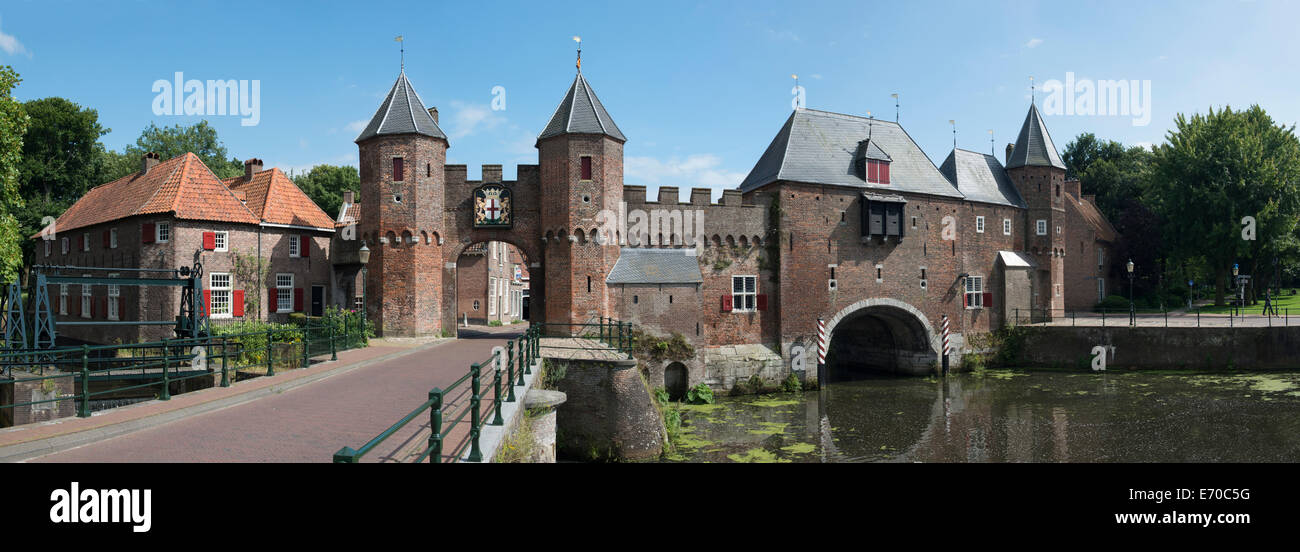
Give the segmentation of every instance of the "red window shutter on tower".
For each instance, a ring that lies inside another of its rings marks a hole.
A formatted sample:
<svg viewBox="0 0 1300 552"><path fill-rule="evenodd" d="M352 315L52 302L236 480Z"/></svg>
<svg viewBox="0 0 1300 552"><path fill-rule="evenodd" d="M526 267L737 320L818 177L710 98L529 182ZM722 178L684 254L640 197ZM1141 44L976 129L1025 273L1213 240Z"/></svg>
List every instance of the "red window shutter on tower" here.
<svg viewBox="0 0 1300 552"><path fill-rule="evenodd" d="M240 317L244 316L244 290L234 290L232 293L232 315L236 317Z"/></svg>
<svg viewBox="0 0 1300 552"><path fill-rule="evenodd" d="M295 312L303 312L303 288L294 288L293 292L293 308Z"/></svg>
<svg viewBox="0 0 1300 552"><path fill-rule="evenodd" d="M731 312L733 308L733 300L732 296L728 294L729 295L723 295L721 299L721 308L722 312Z"/></svg>
<svg viewBox="0 0 1300 552"><path fill-rule="evenodd" d="M110 231L105 229L102 233L102 246L106 249L110 248Z"/></svg>
<svg viewBox="0 0 1300 552"><path fill-rule="evenodd" d="M767 294L758 294L757 297L757 311L765 311L767 308Z"/></svg>
<svg viewBox="0 0 1300 552"><path fill-rule="evenodd" d="M147 244L154 243L155 237L155 223L142 223L142 243Z"/></svg>
<svg viewBox="0 0 1300 552"><path fill-rule="evenodd" d="M592 180L592 157L581 157L581 180Z"/></svg>
<svg viewBox="0 0 1300 552"><path fill-rule="evenodd" d="M204 294L203 313L204 315L211 316L211 290L206 289L202 291Z"/></svg>
<svg viewBox="0 0 1300 552"><path fill-rule="evenodd" d="M393 181L404 181L404 162L403 158L393 158Z"/></svg>
<svg viewBox="0 0 1300 552"><path fill-rule="evenodd" d="M276 312L278 309L278 292L277 288L270 288L268 291L268 307L267 305L268 312Z"/></svg>
<svg viewBox="0 0 1300 552"><path fill-rule="evenodd" d="M990 292L984 292L983 295L983 308L993 308L993 294Z"/></svg>
<svg viewBox="0 0 1300 552"><path fill-rule="evenodd" d="M208 251L215 250L215 232L202 232L202 244L203 249Z"/></svg>
<svg viewBox="0 0 1300 552"><path fill-rule="evenodd" d="M299 236L300 242L300 253L301 257L310 257L310 240L308 236Z"/></svg>

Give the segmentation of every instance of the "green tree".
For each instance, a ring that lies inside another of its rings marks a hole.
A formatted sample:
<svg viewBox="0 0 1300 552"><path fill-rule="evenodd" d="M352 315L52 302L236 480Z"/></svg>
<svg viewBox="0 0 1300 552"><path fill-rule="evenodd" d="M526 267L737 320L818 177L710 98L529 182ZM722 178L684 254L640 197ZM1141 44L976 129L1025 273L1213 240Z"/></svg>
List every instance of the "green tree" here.
<svg viewBox="0 0 1300 552"><path fill-rule="evenodd" d="M1141 198L1144 192L1144 183L1147 179L1152 157L1151 151L1139 146L1127 147L1116 141L1100 141L1091 133L1083 133L1066 146L1062 158L1067 168L1067 178L1079 178L1083 194L1095 195L1098 209L1111 220L1117 220L1128 206L1130 200Z"/></svg>
<svg viewBox="0 0 1300 552"><path fill-rule="evenodd" d="M295 177L294 181L304 193L308 195L320 208L332 217L337 218L342 202L343 192L350 190L359 193L360 189L359 173L355 167L347 166L316 165L308 173Z"/></svg>
<svg viewBox="0 0 1300 552"><path fill-rule="evenodd" d="M25 203L19 189L18 183L22 158L23 138L30 123L22 104L13 98L12 91L21 81L18 74L9 66L0 66L0 283L13 282L22 264L21 244L25 238L20 232L20 226L15 214L22 210Z"/></svg>
<svg viewBox="0 0 1300 552"><path fill-rule="evenodd" d="M1235 112L1229 107L1188 118L1181 114L1176 118L1176 127L1154 153L1149 204L1164 221L1164 236L1174 263L1201 258L1216 277L1215 305L1224 305L1224 292L1232 264L1247 261L1241 272L1262 276L1255 270L1259 261L1281 255L1293 239L1300 210L1300 146L1293 129L1278 125L1256 104L1245 110ZM1243 217L1253 217L1254 239L1242 232L1249 221Z"/></svg>
<svg viewBox="0 0 1300 552"><path fill-rule="evenodd" d="M177 125L161 128L151 123L133 145L127 145L121 153L105 152L103 159L105 170L104 178L109 181L129 175L139 170L140 159L145 152L157 152L163 161L191 152L195 154L220 178L229 178L242 175L244 170L242 162L234 158L227 159L227 150L219 138L215 129L205 120L188 126Z"/></svg>
<svg viewBox="0 0 1300 552"><path fill-rule="evenodd" d="M96 110L82 107L64 98L52 97L25 102L24 108L30 119L30 127L23 141L22 160L20 165L19 192L28 204L17 216L23 236L30 236L40 231L43 217L57 217L94 186L100 184L102 146L97 140L109 131L100 126ZM23 258L29 266L37 244L35 240L26 239L22 241Z"/></svg>

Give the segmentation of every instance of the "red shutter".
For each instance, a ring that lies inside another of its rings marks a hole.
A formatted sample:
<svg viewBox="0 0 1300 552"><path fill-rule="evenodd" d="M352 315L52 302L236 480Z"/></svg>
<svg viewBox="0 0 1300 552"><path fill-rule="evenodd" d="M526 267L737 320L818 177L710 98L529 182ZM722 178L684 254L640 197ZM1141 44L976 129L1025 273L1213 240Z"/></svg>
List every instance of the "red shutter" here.
<svg viewBox="0 0 1300 552"><path fill-rule="evenodd" d="M300 253L301 257L310 257L310 240L308 236L299 236L300 242Z"/></svg>
<svg viewBox="0 0 1300 552"><path fill-rule="evenodd" d="M963 307L969 307L969 305L968 301L969 295L963 292L962 294L963 300Z"/></svg>
<svg viewBox="0 0 1300 552"><path fill-rule="evenodd" d="M303 288L294 288L293 292L293 308L294 312L303 312Z"/></svg>
<svg viewBox="0 0 1300 552"><path fill-rule="evenodd" d="M757 311L765 311L767 308L767 294L757 294Z"/></svg>
<svg viewBox="0 0 1300 552"><path fill-rule="evenodd" d="M879 179L879 162L874 160L868 160L867 163L868 168L867 177L868 182L877 182Z"/></svg>
<svg viewBox="0 0 1300 552"><path fill-rule="evenodd" d="M212 290L208 289L203 290L204 295L203 312L204 315L211 316L211 291Z"/></svg>
<svg viewBox="0 0 1300 552"><path fill-rule="evenodd" d="M727 294L722 296L721 303L721 308L722 312L731 312L733 308L733 299L731 295Z"/></svg>
<svg viewBox="0 0 1300 552"><path fill-rule="evenodd" d="M202 232L202 246L204 250L210 251L215 250L215 232Z"/></svg>
<svg viewBox="0 0 1300 552"><path fill-rule="evenodd" d="M103 248L107 249L110 248L110 230L104 230L102 234L102 242Z"/></svg>
<svg viewBox="0 0 1300 552"><path fill-rule="evenodd" d="M984 292L983 295L983 308L993 308L993 294L990 292Z"/></svg>
<svg viewBox="0 0 1300 552"><path fill-rule="evenodd" d="M232 290L232 315L236 317L240 317L244 316L244 290Z"/></svg>
<svg viewBox="0 0 1300 552"><path fill-rule="evenodd" d="M393 181L404 181L404 171L403 158L393 158Z"/></svg>
<svg viewBox="0 0 1300 552"><path fill-rule="evenodd" d="M275 313L278 309L278 292L277 288L270 288L268 291L268 313Z"/></svg>
<svg viewBox="0 0 1300 552"><path fill-rule="evenodd" d="M147 244L154 243L155 239L155 234L156 232L154 223L142 223L142 243Z"/></svg>
<svg viewBox="0 0 1300 552"><path fill-rule="evenodd" d="M889 171L890 163L888 162L880 162L880 183L884 183L886 184L890 183L890 169Z"/></svg>
<svg viewBox="0 0 1300 552"><path fill-rule="evenodd" d="M592 180L592 157L581 157L581 180Z"/></svg>

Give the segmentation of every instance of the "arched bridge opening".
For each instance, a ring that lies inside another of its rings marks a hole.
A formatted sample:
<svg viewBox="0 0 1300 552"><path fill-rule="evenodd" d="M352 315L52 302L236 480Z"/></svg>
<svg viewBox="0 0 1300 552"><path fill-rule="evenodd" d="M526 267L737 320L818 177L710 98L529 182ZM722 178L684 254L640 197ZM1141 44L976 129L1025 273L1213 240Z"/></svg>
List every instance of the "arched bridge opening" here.
<svg viewBox="0 0 1300 552"><path fill-rule="evenodd" d="M933 330L919 311L906 303L885 299L865 301L841 312L828 325L830 340L827 356L827 377L830 382L885 376L917 376L933 373L939 359L933 344Z"/></svg>

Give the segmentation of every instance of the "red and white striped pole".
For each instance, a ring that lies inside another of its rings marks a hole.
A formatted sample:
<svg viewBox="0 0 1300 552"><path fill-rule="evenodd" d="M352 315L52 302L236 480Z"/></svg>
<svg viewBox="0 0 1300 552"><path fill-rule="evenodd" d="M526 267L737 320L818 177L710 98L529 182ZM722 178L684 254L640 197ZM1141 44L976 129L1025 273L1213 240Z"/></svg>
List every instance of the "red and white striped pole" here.
<svg viewBox="0 0 1300 552"><path fill-rule="evenodd" d="M945 377L949 371L950 337L949 321L947 315L942 315L941 319L942 333L942 370Z"/></svg>
<svg viewBox="0 0 1300 552"><path fill-rule="evenodd" d="M828 337L824 320L818 317L818 378L819 384L825 383L825 372L826 358L828 347Z"/></svg>

